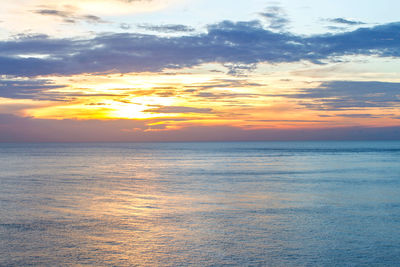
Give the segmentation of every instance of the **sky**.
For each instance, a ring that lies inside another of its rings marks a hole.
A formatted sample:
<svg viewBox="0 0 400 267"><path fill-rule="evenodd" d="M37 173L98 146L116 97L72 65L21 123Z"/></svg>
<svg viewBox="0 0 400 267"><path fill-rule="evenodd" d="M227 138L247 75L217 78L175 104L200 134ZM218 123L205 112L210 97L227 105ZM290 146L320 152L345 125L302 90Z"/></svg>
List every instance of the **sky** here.
<svg viewBox="0 0 400 267"><path fill-rule="evenodd" d="M400 16L400 0L369 1L349 0L291 0L271 1L249 0L69 0L15 0L3 2L0 11L0 142L9 142L192 141L283 140L385 140L400 139Z"/></svg>

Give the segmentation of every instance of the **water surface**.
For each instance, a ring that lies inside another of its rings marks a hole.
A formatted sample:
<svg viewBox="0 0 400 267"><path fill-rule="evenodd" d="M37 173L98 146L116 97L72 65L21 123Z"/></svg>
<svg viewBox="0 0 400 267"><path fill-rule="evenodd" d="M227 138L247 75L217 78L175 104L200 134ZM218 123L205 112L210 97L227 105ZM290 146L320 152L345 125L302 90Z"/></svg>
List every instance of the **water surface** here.
<svg viewBox="0 0 400 267"><path fill-rule="evenodd" d="M45 144L0 144L0 266L40 265L45 266L75 265L116 266L185 266L189 265L204 266L236 265L245 266L396 266L400 261L400 142L219 142L213 143L107 143Z"/></svg>

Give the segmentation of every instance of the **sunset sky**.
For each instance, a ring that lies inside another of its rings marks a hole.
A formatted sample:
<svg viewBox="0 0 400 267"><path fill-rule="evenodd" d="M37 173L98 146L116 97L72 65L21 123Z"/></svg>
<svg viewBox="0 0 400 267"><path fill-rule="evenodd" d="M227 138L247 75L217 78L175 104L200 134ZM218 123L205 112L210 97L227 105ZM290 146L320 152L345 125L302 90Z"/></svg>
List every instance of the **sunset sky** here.
<svg viewBox="0 0 400 267"><path fill-rule="evenodd" d="M16 0L2 2L0 12L0 141L172 141L227 140L400 139L400 0L367 1L355 0L290 0L272 1L246 0L60 0Z"/></svg>

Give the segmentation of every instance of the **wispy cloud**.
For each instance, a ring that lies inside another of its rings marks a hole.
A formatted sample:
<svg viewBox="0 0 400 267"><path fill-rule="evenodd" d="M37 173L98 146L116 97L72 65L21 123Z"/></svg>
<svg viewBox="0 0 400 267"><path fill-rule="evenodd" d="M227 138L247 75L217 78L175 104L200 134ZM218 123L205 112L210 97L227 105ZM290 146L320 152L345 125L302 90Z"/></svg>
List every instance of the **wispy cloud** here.
<svg viewBox="0 0 400 267"><path fill-rule="evenodd" d="M52 16L62 18L64 22L71 23L76 23L82 21L84 21L88 23L95 23L93 24L101 23L105 23L107 22L97 16L93 15L86 14L82 15L77 14L75 11L71 10L60 10L56 9L44 8L45 9L40 9L33 11L34 13L46 16Z"/></svg>
<svg viewBox="0 0 400 267"><path fill-rule="evenodd" d="M380 118L384 116L386 114L383 114L379 116L372 114L337 114L335 115L339 117L354 118Z"/></svg>
<svg viewBox="0 0 400 267"><path fill-rule="evenodd" d="M333 22L333 23L349 25L349 26L360 25L365 24L364 22L358 21L342 18L336 18L332 19L328 19L329 22Z"/></svg>
<svg viewBox="0 0 400 267"><path fill-rule="evenodd" d="M201 83L197 83L193 85L185 85L183 88L185 91L192 92L202 91L210 89L227 88L238 88L247 87L245 88L257 87L266 86L265 84L253 82L247 79L246 79L240 78L242 79L214 79L207 82Z"/></svg>
<svg viewBox="0 0 400 267"><path fill-rule="evenodd" d="M161 107L152 108L145 110L144 111L144 112L159 113L211 113L214 111L210 108L200 108L181 106L159 106Z"/></svg>
<svg viewBox="0 0 400 267"><path fill-rule="evenodd" d="M230 99L241 98L255 98L261 96L260 94L242 93L225 93L205 92L200 92L195 95L195 96L199 98L200 101L201 99L212 100L225 101L229 102L232 100Z"/></svg>
<svg viewBox="0 0 400 267"><path fill-rule="evenodd" d="M289 20L284 9L278 6L272 6L267 8L265 12L258 13L269 22L269 27L272 29L281 30L285 29L290 21Z"/></svg>
<svg viewBox="0 0 400 267"><path fill-rule="evenodd" d="M143 29L149 31L161 32L165 33L184 32L191 32L195 31L195 29L191 27L185 25L177 24L154 25L150 24L139 24L136 26L140 29Z"/></svg>

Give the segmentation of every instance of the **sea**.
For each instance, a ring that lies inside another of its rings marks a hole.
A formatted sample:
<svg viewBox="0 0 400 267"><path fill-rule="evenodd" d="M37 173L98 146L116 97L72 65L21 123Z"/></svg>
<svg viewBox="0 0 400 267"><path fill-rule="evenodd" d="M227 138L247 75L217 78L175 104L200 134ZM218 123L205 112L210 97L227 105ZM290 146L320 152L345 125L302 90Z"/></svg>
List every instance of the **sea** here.
<svg viewBox="0 0 400 267"><path fill-rule="evenodd" d="M213 142L171 143L0 143L0 266L400 266L400 142L393 141L367 142Z"/></svg>

